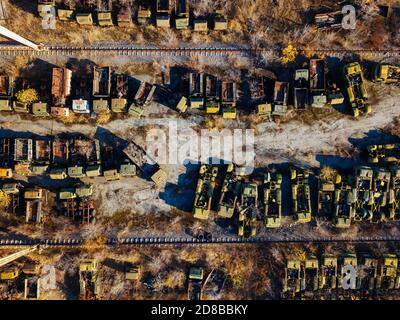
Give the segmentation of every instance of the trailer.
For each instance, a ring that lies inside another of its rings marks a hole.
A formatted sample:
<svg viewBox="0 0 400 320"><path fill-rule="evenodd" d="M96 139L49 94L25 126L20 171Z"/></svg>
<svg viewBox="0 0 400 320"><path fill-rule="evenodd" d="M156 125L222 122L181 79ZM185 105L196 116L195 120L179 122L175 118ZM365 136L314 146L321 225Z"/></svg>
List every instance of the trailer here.
<svg viewBox="0 0 400 320"><path fill-rule="evenodd" d="M215 114L219 112L220 108L220 90L221 92L220 82L217 78L211 75L206 75L205 80L205 105L206 113L209 114Z"/></svg>
<svg viewBox="0 0 400 320"><path fill-rule="evenodd" d="M127 101L128 90L129 84L129 77L123 74L115 74L114 77L114 84L111 103L111 109L112 111L117 113L126 111Z"/></svg>
<svg viewBox="0 0 400 320"><path fill-rule="evenodd" d="M33 154L32 147L33 144L32 139L26 138L16 138L14 141L14 161L21 162L30 162L32 159Z"/></svg>
<svg viewBox="0 0 400 320"><path fill-rule="evenodd" d="M175 25L176 29L180 30L181 29L187 29L189 25L189 1L187 0L176 0L176 4L175 13L176 16L175 21Z"/></svg>
<svg viewBox="0 0 400 320"><path fill-rule="evenodd" d="M235 119L236 117L237 112L236 112L238 96L237 91L237 83L232 81L222 81L221 84L221 105L223 118L228 119Z"/></svg>
<svg viewBox="0 0 400 320"><path fill-rule="evenodd" d="M309 85L309 70L307 69L298 69L295 71L294 88L294 105L297 110L301 110L301 111L306 109L309 103L309 93L308 89Z"/></svg>
<svg viewBox="0 0 400 320"><path fill-rule="evenodd" d="M310 84L311 106L314 107L321 108L327 104L326 80L326 68L324 59L311 59L310 62L309 72L310 76Z"/></svg>
<svg viewBox="0 0 400 320"><path fill-rule="evenodd" d="M53 159L52 159L55 164L57 164L64 165L68 163L69 159L69 150L70 144L68 139L64 139L56 137L53 142L53 153L52 155Z"/></svg>
<svg viewBox="0 0 400 320"><path fill-rule="evenodd" d="M0 111L12 111L12 105L11 100L13 96L14 88L14 82L13 78L7 75L1 75L0 78Z"/></svg>
<svg viewBox="0 0 400 320"><path fill-rule="evenodd" d="M189 271L188 284L188 300L202 300L202 290L204 273L203 268L199 267L191 267Z"/></svg>
<svg viewBox="0 0 400 320"><path fill-rule="evenodd" d="M156 26L158 27L169 28L170 26L170 17L169 13L170 5L169 0L157 0L157 7L156 22Z"/></svg>
<svg viewBox="0 0 400 320"><path fill-rule="evenodd" d="M65 101L67 97L69 97L71 93L71 89L72 71L67 68L58 68L54 67L52 71L52 85L51 92L53 99L53 105L65 105L66 101Z"/></svg>
<svg viewBox="0 0 400 320"><path fill-rule="evenodd" d="M49 164L51 159L51 140L48 138L36 138L34 146L35 146L34 155L34 162L44 164Z"/></svg>
<svg viewBox="0 0 400 320"><path fill-rule="evenodd" d="M193 72L189 74L189 95L190 107L193 108L202 108L204 105L204 74L202 73L195 73Z"/></svg>
<svg viewBox="0 0 400 320"><path fill-rule="evenodd" d="M111 72L109 67L97 67L95 66L93 70L93 111L98 114L103 114L109 112L108 99L110 97L111 87Z"/></svg>
<svg viewBox="0 0 400 320"><path fill-rule="evenodd" d="M281 106L286 108L287 106L289 91L289 83L287 82L276 81L275 83L274 90L274 105L277 106Z"/></svg>

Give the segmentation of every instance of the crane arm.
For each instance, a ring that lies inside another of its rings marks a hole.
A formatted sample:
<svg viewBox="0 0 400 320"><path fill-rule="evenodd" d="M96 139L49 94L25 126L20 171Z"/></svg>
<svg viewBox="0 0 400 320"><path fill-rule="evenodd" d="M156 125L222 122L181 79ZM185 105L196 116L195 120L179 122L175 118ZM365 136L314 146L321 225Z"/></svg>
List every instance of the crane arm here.
<svg viewBox="0 0 400 320"><path fill-rule="evenodd" d="M28 40L23 37L4 27L0 25L0 35L6 37L19 43L29 47L35 50L40 50L40 46Z"/></svg>
<svg viewBox="0 0 400 320"><path fill-rule="evenodd" d="M9 263L10 263L19 258L25 255L38 249L39 247L39 245L35 245L12 254L2 258L0 258L0 267L4 266Z"/></svg>

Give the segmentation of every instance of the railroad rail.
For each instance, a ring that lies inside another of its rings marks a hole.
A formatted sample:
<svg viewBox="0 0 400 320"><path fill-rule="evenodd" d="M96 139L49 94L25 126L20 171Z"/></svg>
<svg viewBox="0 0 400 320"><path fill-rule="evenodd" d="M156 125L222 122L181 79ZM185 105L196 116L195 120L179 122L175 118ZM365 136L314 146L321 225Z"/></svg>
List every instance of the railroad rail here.
<svg viewBox="0 0 400 320"><path fill-rule="evenodd" d="M178 246L187 245L203 245L226 244L242 244L285 243L357 243L400 242L400 237L371 237L349 238L326 237L322 238L315 237L315 238L286 237L279 239L275 238L263 237L246 238L238 237L218 237L210 239L201 239L193 237L178 237L174 238L162 237L132 237L130 238L110 238L106 241L105 245L115 246L120 245L138 246L151 245L155 246L160 245L174 245ZM38 245L44 245L54 247L76 247L85 245L84 239L26 239L22 240L10 239L0 239L0 247L16 247Z"/></svg>
<svg viewBox="0 0 400 320"><path fill-rule="evenodd" d="M172 48L160 47L141 47L129 45L108 45L86 46L45 45L41 46L42 50L36 50L19 45L0 45L0 56L78 56L82 55L87 56L102 56L106 55L121 56L152 57L174 56L178 57L205 56L223 57L228 56L254 56L265 55L278 58L281 54L281 48L272 49L258 48L234 47L176 47ZM400 56L400 49L383 49L379 50L363 49L298 49L299 53L310 53L335 57L340 57L351 54L356 55L361 55L365 57L393 57Z"/></svg>

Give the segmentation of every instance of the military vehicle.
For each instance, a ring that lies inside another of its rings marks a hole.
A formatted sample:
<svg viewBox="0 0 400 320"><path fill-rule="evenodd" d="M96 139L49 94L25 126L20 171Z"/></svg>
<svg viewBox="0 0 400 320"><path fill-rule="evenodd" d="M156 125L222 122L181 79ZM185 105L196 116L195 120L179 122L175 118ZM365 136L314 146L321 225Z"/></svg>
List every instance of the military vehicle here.
<svg viewBox="0 0 400 320"><path fill-rule="evenodd" d="M57 8L57 15L59 20L62 21L73 21L74 19L74 10L68 7L63 7L65 8Z"/></svg>
<svg viewBox="0 0 400 320"><path fill-rule="evenodd" d="M374 176L372 190L373 203L372 206L372 222L385 222L389 218L388 201L391 178L391 173L389 170L382 168L374 170Z"/></svg>
<svg viewBox="0 0 400 320"><path fill-rule="evenodd" d="M334 211L335 190L336 190L338 186L341 182L341 176L335 173L330 176L328 175L323 175L322 172L318 178L318 215L326 217L330 216Z"/></svg>
<svg viewBox="0 0 400 320"><path fill-rule="evenodd" d="M40 223L44 222L44 218L42 214L42 201L44 194L44 190L40 188L36 188L34 189L28 189L24 191L24 197L25 201L26 209L25 219L26 223L31 222Z"/></svg>
<svg viewBox="0 0 400 320"><path fill-rule="evenodd" d="M176 29L180 30L183 29L187 29L189 25L189 1L187 0L176 0L175 15L175 25Z"/></svg>
<svg viewBox="0 0 400 320"><path fill-rule="evenodd" d="M264 222L266 228L277 228L281 226L282 212L282 190L281 192L282 174L268 172L264 175L263 194L264 216Z"/></svg>
<svg viewBox="0 0 400 320"><path fill-rule="evenodd" d="M193 73L193 72L189 74L189 96L190 108L202 108L204 105L204 74L202 73Z"/></svg>
<svg viewBox="0 0 400 320"><path fill-rule="evenodd" d="M309 178L309 174L308 170L298 170L294 168L291 168L292 195L293 208L294 218L300 223L306 223L311 221L311 206L310 193Z"/></svg>
<svg viewBox="0 0 400 320"><path fill-rule="evenodd" d="M156 26L158 27L169 28L170 26L170 5L169 0L157 0L156 20Z"/></svg>
<svg viewBox="0 0 400 320"><path fill-rule="evenodd" d="M92 13L82 12L81 13L77 13L75 16L76 21L79 25L84 26L86 25L91 26L93 25L93 20Z"/></svg>
<svg viewBox="0 0 400 320"><path fill-rule="evenodd" d="M337 287L340 288L349 289L353 290L357 288L357 275L358 269L357 258L356 254L345 254L342 258L342 262L340 265L340 269L338 273L337 283ZM352 267L354 269L356 277L354 281L350 281L347 277L348 274L352 272L347 269ZM348 286L347 288L342 285L345 280Z"/></svg>
<svg viewBox="0 0 400 320"><path fill-rule="evenodd" d="M311 257L306 259L303 266L302 267L301 288L302 291L315 291L319 289L318 282L319 270L318 259L315 257Z"/></svg>
<svg viewBox="0 0 400 320"><path fill-rule="evenodd" d="M66 98L70 96L71 92L71 88L72 72L69 68L60 68L54 67L52 71L52 85L51 90L53 105L57 106L58 105L66 105Z"/></svg>
<svg viewBox="0 0 400 320"><path fill-rule="evenodd" d="M214 23L213 30L217 31L221 31L229 29L228 28L228 23L226 15L223 10L219 9L218 8L215 12L214 19Z"/></svg>
<svg viewBox="0 0 400 320"><path fill-rule="evenodd" d="M97 3L97 21L99 25L103 27L108 26L113 26L112 11L112 1L110 0L98 0Z"/></svg>
<svg viewBox="0 0 400 320"><path fill-rule="evenodd" d="M290 296L294 297L300 292L301 288L301 264L300 260L295 259L291 259L287 261L287 262L285 270L285 280L283 290L284 294Z"/></svg>
<svg viewBox="0 0 400 320"><path fill-rule="evenodd" d="M237 83L236 83L232 81L222 81L221 84L221 103L222 115L224 119L235 119L236 117L237 111L236 113L237 108L236 104L238 99L237 92Z"/></svg>
<svg viewBox="0 0 400 320"><path fill-rule="evenodd" d="M33 160L32 161L31 172L34 174L42 174L46 173L51 161L51 139L46 137L42 138L39 138L35 139L34 144Z"/></svg>
<svg viewBox="0 0 400 320"><path fill-rule="evenodd" d="M188 105L188 99L184 96L182 96L178 102L175 108L177 108L175 109L181 113L185 113L187 109Z"/></svg>
<svg viewBox="0 0 400 320"><path fill-rule="evenodd" d="M238 235L242 237L252 237L256 236L256 232L257 230L256 226L258 209L258 185L255 183L246 183L243 187L240 202L238 218Z"/></svg>
<svg viewBox="0 0 400 320"><path fill-rule="evenodd" d="M135 118L139 118L143 116L145 113L145 108L149 105L153 98L156 88L156 86L144 81L142 81L136 94L134 98L134 103L130 106L129 111L129 115Z"/></svg>
<svg viewBox="0 0 400 320"><path fill-rule="evenodd" d="M295 71L294 86L294 105L297 110L305 110L309 104L309 90L308 92L309 84L309 70L307 69L298 69Z"/></svg>
<svg viewBox="0 0 400 320"><path fill-rule="evenodd" d="M53 146L52 151L52 160L53 164L58 165L65 165L69 162L70 156L70 143L69 139L64 139L60 137L56 137L54 138L52 146Z"/></svg>
<svg viewBox="0 0 400 320"><path fill-rule="evenodd" d="M128 87L128 78L126 75L122 74L115 74L113 78L114 78L113 84L114 82L112 93L111 105L111 109L112 111L117 113L126 112L127 103Z"/></svg>
<svg viewBox="0 0 400 320"><path fill-rule="evenodd" d="M372 192L372 187L373 171L370 167L362 166L355 169L355 184L352 193L353 193L354 213L354 220L359 221L371 221L373 217L372 212L372 207L374 200Z"/></svg>
<svg viewBox="0 0 400 320"><path fill-rule="evenodd" d="M220 98L220 93L221 89L220 82L216 77L207 74L205 77L205 109L207 114L215 114L219 112L220 110L221 103Z"/></svg>
<svg viewBox="0 0 400 320"><path fill-rule="evenodd" d="M388 201L389 213L389 218L390 220L399 221L400 219L400 167L396 166L394 166L391 170L391 179L390 184Z"/></svg>
<svg viewBox="0 0 400 320"><path fill-rule="evenodd" d="M151 16L151 2L147 0L142 0L138 1L138 8L137 19L139 24L146 24L150 22Z"/></svg>
<svg viewBox="0 0 400 320"><path fill-rule="evenodd" d="M40 102L36 102L32 104L32 113L34 116L38 116L45 117L50 115L49 112L48 108L47 103Z"/></svg>
<svg viewBox="0 0 400 320"><path fill-rule="evenodd" d="M0 78L0 111L11 111L13 110L11 101L13 96L14 90L14 81L12 77L7 75L1 75Z"/></svg>
<svg viewBox="0 0 400 320"><path fill-rule="evenodd" d="M199 267L191 267L189 271L188 282L188 300L202 300L202 290L204 273L203 268Z"/></svg>
<svg viewBox="0 0 400 320"><path fill-rule="evenodd" d="M242 177L236 172L237 168L232 164L228 164L227 168L221 191L221 196L219 201L218 210L218 217L225 218L232 218L237 204L238 197L241 193L242 183Z"/></svg>
<svg viewBox="0 0 400 320"><path fill-rule="evenodd" d="M319 289L336 289L337 283L337 274L338 270L337 265L337 258L331 255L323 255L322 260L320 271L319 285Z"/></svg>
<svg viewBox="0 0 400 320"><path fill-rule="evenodd" d="M368 96L365 85L363 75L360 64L356 61L345 66L343 70L348 97L350 104L353 116L358 117L360 112L366 113L370 113L372 110L371 106L368 102Z"/></svg>
<svg viewBox="0 0 400 320"><path fill-rule="evenodd" d="M358 271L357 282L357 288L358 290L367 291L371 291L375 289L375 285L377 277L378 261L378 259L372 258L369 256L364 256L362 262L363 263L359 265Z"/></svg>
<svg viewBox="0 0 400 320"><path fill-rule="evenodd" d="M20 274L20 270L16 267L12 268L9 268L4 270L0 272L0 280L4 280L2 281L9 280L15 280Z"/></svg>
<svg viewBox="0 0 400 320"><path fill-rule="evenodd" d="M400 82L400 68L399 66L389 65L391 64L379 63L381 64L376 64L373 71L373 75L372 77L373 81L378 82L382 82L386 84L396 84Z"/></svg>
<svg viewBox="0 0 400 320"><path fill-rule="evenodd" d="M311 106L318 108L324 107L327 103L326 80L326 67L324 59L311 59L310 62L309 72L310 76L310 84Z"/></svg>
<svg viewBox="0 0 400 320"><path fill-rule="evenodd" d="M121 6L117 15L117 24L119 27L128 28L133 26L132 17L132 10L130 6Z"/></svg>
<svg viewBox="0 0 400 320"><path fill-rule="evenodd" d="M207 220L209 216L211 205L212 198L216 181L216 177L218 173L218 167L205 164L200 165L199 175L194 202L193 211L194 217L198 219Z"/></svg>
<svg viewBox="0 0 400 320"><path fill-rule="evenodd" d="M51 12L55 12L55 8L56 2L55 0L38 0L38 12L39 16L43 18L51 14L53 13Z"/></svg>
<svg viewBox="0 0 400 320"><path fill-rule="evenodd" d="M327 81L327 92L328 102L331 106L335 105L339 105L343 104L344 100L344 98L343 94L340 89L335 83L331 81Z"/></svg>
<svg viewBox="0 0 400 320"><path fill-rule="evenodd" d="M138 281L140 278L141 272L141 268L142 267L129 264L128 264L125 269L125 280L136 281Z"/></svg>
<svg viewBox="0 0 400 320"><path fill-rule="evenodd" d="M322 30L334 29L338 29L342 27L343 14L341 10L337 10L339 11L333 11L322 13L317 13L314 17L314 23L317 29Z"/></svg>
<svg viewBox="0 0 400 320"><path fill-rule="evenodd" d="M193 20L193 30L199 32L204 32L208 30L208 24L207 19L195 16Z"/></svg>
<svg viewBox="0 0 400 320"><path fill-rule="evenodd" d="M14 140L14 161L19 162L29 162L32 160L33 154L33 140L28 138L17 138L15 139Z"/></svg>
<svg viewBox="0 0 400 320"><path fill-rule="evenodd" d="M289 84L290 83L286 82L275 81L273 106L272 115L282 115L286 114L287 110L287 106L289 93Z"/></svg>
<svg viewBox="0 0 400 320"><path fill-rule="evenodd" d="M99 292L99 288L97 282L98 264L96 260L92 259L88 259L81 261L79 268L79 273L80 295L80 300L92 300L96 299Z"/></svg>
<svg viewBox="0 0 400 320"><path fill-rule="evenodd" d="M396 143L395 144L373 145L367 146L368 158L368 162L372 163L385 164L396 164L400 163L400 144Z"/></svg>
<svg viewBox="0 0 400 320"><path fill-rule="evenodd" d="M4 183L2 187L2 193L8 197L9 197L10 201L9 200L8 212L12 213L13 214L17 213L19 211L20 199L20 188L21 186L17 183Z"/></svg>
<svg viewBox="0 0 400 320"><path fill-rule="evenodd" d="M110 96L111 86L111 72L109 67L97 67L95 66L93 70L93 111L98 114L102 114L109 113L109 104L108 100Z"/></svg>
<svg viewBox="0 0 400 320"><path fill-rule="evenodd" d="M354 217L354 200L353 196L352 187L347 178L343 180L336 188L334 194L334 204L333 219L333 223L336 227L341 228L346 228L350 227L351 221Z"/></svg>
<svg viewBox="0 0 400 320"><path fill-rule="evenodd" d="M378 269L378 273L376 283L376 289L390 290L395 289L399 289L400 285L398 273L398 257L394 254L385 254L381 260Z"/></svg>

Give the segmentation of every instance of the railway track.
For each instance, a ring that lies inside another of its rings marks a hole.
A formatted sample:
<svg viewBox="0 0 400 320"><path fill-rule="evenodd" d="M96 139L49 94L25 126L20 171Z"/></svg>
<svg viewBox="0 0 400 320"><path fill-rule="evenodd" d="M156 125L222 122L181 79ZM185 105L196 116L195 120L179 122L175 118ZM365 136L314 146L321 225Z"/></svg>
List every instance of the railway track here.
<svg viewBox="0 0 400 320"><path fill-rule="evenodd" d="M100 46L73 46L51 45L44 45L42 50L34 50L30 48L22 46L0 46L0 56L96 56L103 56L107 55L118 56L153 57L174 56L178 57L205 56L223 57L230 56L246 56L255 57L261 55L265 55L278 58L281 54L281 49L243 48L245 47L205 47L201 48L177 47L173 48L151 47L141 47L125 45L120 45L108 46L104 45ZM311 51L299 49L299 53L311 53L335 57L340 57L351 54L371 58L393 57L400 56L400 49L384 49L380 50L358 49L316 49Z"/></svg>
<svg viewBox="0 0 400 320"><path fill-rule="evenodd" d="M264 237L245 238L237 237L220 237L209 239L200 239L192 237L179 237L175 238L159 237L134 237L130 238L109 238L105 245L115 246L119 245L138 246L161 246L204 245L227 244L240 244L293 243L359 243L400 242L400 237L374 237L346 238L324 237L326 238L308 238L288 237L280 239ZM85 241L81 239L27 239L23 240L9 239L0 239L0 247L4 248L30 246L37 244L53 247L77 247L85 245Z"/></svg>

